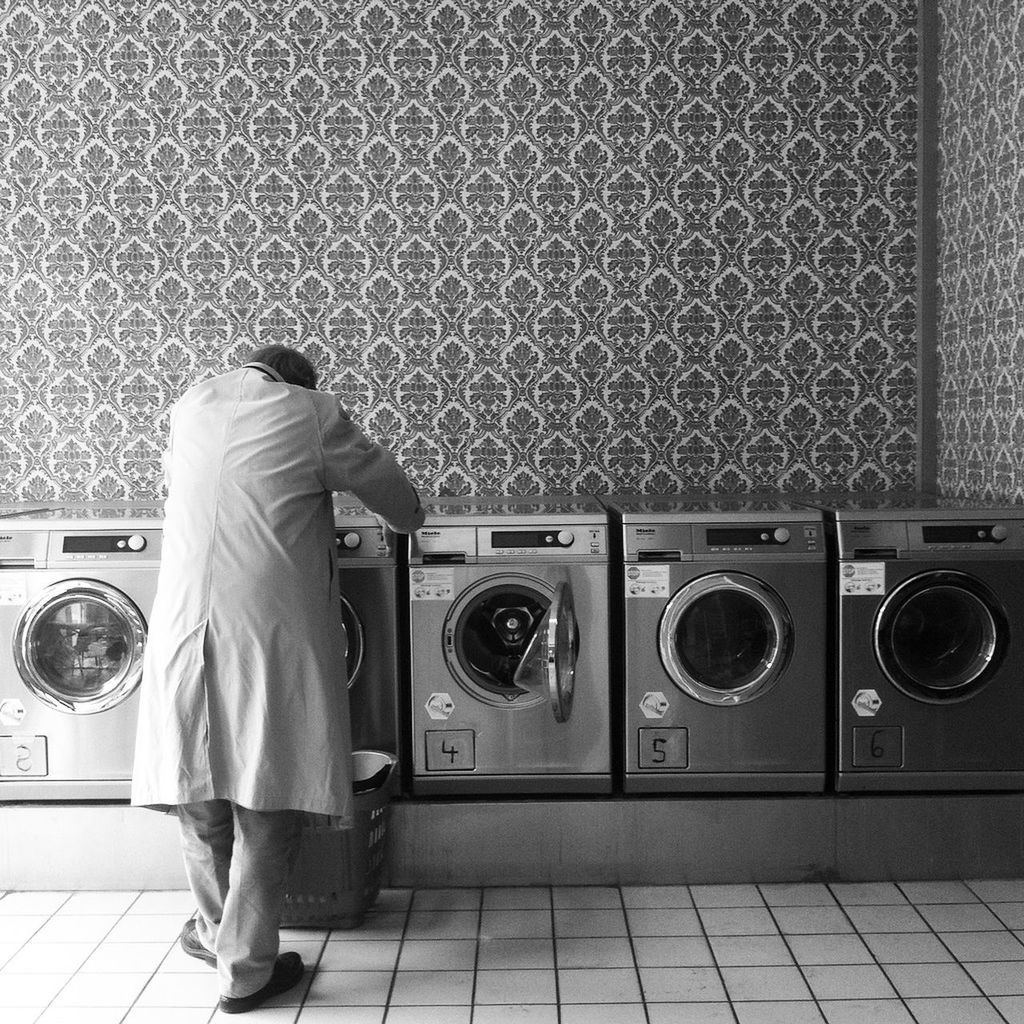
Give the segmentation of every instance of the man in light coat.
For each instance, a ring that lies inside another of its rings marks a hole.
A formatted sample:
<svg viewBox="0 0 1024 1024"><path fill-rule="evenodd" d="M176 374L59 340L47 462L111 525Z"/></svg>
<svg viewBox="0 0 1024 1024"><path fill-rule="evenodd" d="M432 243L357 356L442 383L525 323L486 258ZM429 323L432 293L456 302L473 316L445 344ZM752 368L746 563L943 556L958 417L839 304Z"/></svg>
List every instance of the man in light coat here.
<svg viewBox="0 0 1024 1024"><path fill-rule="evenodd" d="M178 813L188 879L199 910L181 933L184 950L218 968L223 1012L245 1012L299 982L304 969L298 953L279 954L278 932L285 886L300 834L300 812L316 812L350 820L353 808L350 726L331 492L349 491L401 533L415 531L424 521L416 492L390 453L368 439L331 396L315 390L316 372L302 355L281 345L256 350L244 367L193 386L173 408L165 465L167 488L161 567L145 656L131 802Z"/></svg>

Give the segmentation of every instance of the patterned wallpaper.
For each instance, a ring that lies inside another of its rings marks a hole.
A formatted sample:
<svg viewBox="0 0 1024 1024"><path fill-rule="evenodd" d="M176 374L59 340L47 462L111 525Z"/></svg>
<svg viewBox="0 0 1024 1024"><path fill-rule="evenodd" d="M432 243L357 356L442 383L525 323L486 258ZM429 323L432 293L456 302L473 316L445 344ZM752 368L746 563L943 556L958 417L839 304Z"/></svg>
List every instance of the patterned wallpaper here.
<svg viewBox="0 0 1024 1024"><path fill-rule="evenodd" d="M940 263L938 473L942 492L958 495L1024 501L1024 6L1010 0L981 4L967 0L942 0L940 152L941 164L939 213Z"/></svg>
<svg viewBox="0 0 1024 1024"><path fill-rule="evenodd" d="M251 344L278 341L303 346L370 433L395 447L418 484L429 492L476 493L848 485L859 488L913 482L917 459L915 319L916 0L141 0L11 0L0 9L0 489L2 498L155 496L169 404L194 380L231 366Z"/></svg>

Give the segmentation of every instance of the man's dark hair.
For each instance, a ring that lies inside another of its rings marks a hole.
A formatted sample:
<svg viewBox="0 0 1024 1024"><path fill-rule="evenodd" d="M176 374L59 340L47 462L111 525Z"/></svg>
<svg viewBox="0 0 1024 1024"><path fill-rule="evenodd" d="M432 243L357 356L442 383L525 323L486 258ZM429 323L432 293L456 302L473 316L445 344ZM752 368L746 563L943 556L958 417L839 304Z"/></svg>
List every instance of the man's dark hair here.
<svg viewBox="0 0 1024 1024"><path fill-rule="evenodd" d="M245 361L263 363L278 372L285 382L312 390L316 389L318 381L317 372L307 358L296 350L282 345L269 345L254 350Z"/></svg>

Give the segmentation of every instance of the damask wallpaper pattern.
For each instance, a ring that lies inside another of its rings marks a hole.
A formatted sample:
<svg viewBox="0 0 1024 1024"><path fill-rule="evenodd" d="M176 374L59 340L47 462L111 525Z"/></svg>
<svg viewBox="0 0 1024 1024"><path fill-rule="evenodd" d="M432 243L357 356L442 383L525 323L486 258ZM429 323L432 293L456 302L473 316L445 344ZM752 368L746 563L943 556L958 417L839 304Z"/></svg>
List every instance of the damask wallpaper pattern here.
<svg viewBox="0 0 1024 1024"><path fill-rule="evenodd" d="M939 485L945 494L1024 501L1024 6L1011 0L979 4L964 0L942 0L940 153L941 171L939 214L940 238L939 394L938 453Z"/></svg>
<svg viewBox="0 0 1024 1024"><path fill-rule="evenodd" d="M431 492L593 491L892 485L913 482L917 458L915 318L916 3L912 0L144 0L12 0L0 14L0 495L20 499L155 496L168 407L190 382L233 365L252 344L279 341L305 347L367 431L395 447L418 484Z"/></svg>

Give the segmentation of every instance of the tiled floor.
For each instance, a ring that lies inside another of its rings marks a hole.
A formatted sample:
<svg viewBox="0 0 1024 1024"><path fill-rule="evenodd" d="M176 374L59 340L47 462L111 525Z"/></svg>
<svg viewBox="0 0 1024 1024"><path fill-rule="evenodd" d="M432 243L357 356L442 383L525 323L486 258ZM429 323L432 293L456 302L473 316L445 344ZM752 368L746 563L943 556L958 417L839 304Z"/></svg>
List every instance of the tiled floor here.
<svg viewBox="0 0 1024 1024"><path fill-rule="evenodd" d="M1024 1024L1024 879L909 883L516 888L385 891L361 929L353 931L288 930L282 948L299 950L309 967L301 986L249 1016L273 1024L724 1024L998 1024ZM205 1024L229 1019L216 1012L216 972L181 953L176 938L192 904L186 892L11 892L0 897L0 1021L7 1024Z"/></svg>

